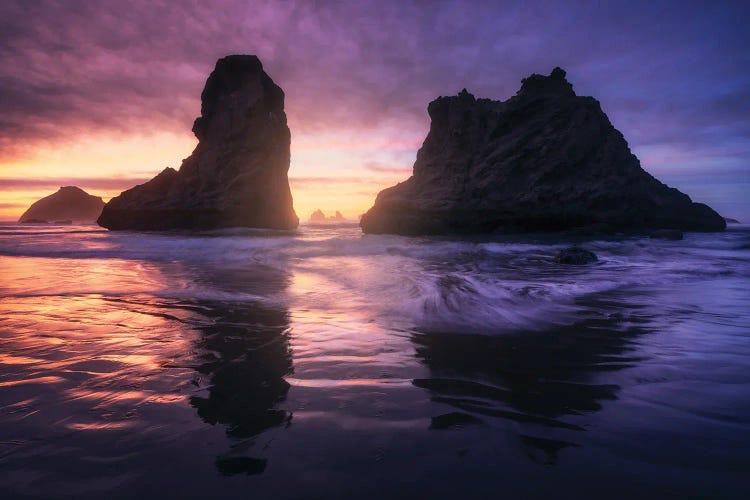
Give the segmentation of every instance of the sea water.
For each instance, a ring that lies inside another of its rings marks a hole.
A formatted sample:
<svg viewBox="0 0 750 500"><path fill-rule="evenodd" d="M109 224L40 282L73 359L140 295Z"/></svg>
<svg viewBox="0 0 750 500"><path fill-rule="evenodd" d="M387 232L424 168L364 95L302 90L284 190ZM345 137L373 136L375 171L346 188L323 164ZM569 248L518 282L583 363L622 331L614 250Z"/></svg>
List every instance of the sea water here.
<svg viewBox="0 0 750 500"><path fill-rule="evenodd" d="M577 240L545 235L498 236L468 239L364 235L353 225L303 226L293 233L242 229L197 233L108 232L96 226L0 225L0 497L32 496L113 497L238 495L261 498L518 497L567 496L626 497L634 494L743 497L750 489L750 227L732 225L725 233L688 233L681 242L622 236L596 240ZM554 254L573 243L597 253L599 262L584 267L555 264Z"/></svg>

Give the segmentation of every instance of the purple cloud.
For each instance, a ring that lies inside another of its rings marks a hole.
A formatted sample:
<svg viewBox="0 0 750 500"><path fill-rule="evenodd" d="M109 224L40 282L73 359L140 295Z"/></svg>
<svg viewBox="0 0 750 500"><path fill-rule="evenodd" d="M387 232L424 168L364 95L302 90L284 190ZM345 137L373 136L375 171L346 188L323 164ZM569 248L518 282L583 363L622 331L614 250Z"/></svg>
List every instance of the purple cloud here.
<svg viewBox="0 0 750 500"><path fill-rule="evenodd" d="M0 5L0 159L22 155L39 142L66 141L78 134L99 131L146 134L159 130L186 132L199 112L199 92L217 57L232 53L256 53L269 73L285 89L291 133L400 130L410 136L427 130L426 104L439 95L453 94L465 87L479 97L506 99L518 89L521 77L563 66L578 94L595 95L638 155L691 156L707 176L715 168L717 155L741 178L750 178L750 70L750 38L746 35L750 6L747 2L603 2L380 2L126 2L5 0ZM367 170L397 169L397 165L372 165ZM654 174L660 175L658 157L653 164Z"/></svg>

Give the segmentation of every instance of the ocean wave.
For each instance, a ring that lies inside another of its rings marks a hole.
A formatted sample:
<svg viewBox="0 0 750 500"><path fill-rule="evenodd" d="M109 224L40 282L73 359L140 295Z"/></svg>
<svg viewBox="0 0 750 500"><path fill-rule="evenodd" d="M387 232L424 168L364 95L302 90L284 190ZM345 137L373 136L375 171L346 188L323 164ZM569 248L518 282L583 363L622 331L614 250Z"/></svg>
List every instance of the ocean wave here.
<svg viewBox="0 0 750 500"><path fill-rule="evenodd" d="M262 302L268 305L352 317L369 314L374 321L387 321L423 330L492 333L536 329L575 322L588 312L587 298L612 291L685 283L720 276L750 277L750 252L739 248L747 242L749 231L731 231L717 235L692 234L680 242L632 238L582 242L599 256L599 263L587 266L564 266L554 263L554 254L571 243L551 241L483 241L359 234L357 227L321 229L303 228L293 233L246 230L227 230L199 233L144 233L71 230L67 232L30 231L20 235L0 234L0 255L74 260L117 260L125 294L142 293L163 299L233 302ZM50 283L47 288L30 293L63 295L72 289L74 294L119 295L118 286L89 280L85 283ZM152 283L133 270L132 262L141 262L143 276L156 276ZM2 290L7 293L20 293L21 284ZM108 264L109 273L116 267Z"/></svg>

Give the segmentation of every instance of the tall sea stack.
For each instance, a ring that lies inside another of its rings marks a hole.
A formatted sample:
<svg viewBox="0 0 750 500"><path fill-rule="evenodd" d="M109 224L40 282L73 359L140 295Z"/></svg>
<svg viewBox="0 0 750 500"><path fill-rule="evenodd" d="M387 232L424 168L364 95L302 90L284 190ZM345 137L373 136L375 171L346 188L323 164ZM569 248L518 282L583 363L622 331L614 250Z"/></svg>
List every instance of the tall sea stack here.
<svg viewBox="0 0 750 500"><path fill-rule="evenodd" d="M284 93L263 70L262 64L255 55L231 55L218 60L201 93L201 116L196 119L192 129L199 141L193 153L183 161L179 171L168 167L150 181L121 193L107 204L98 220L101 226L114 230L160 230L185 228L206 229L239 226L281 229L297 228L298 219L294 211L288 177L290 158L290 134L284 109Z"/></svg>
<svg viewBox="0 0 750 500"><path fill-rule="evenodd" d="M614 128L595 98L577 96L562 69L556 67L549 76L535 74L523 80L521 88L514 97L502 102L476 98L464 89L458 96L438 98L429 104L430 130L417 156L412 176L404 182L380 192L374 205L361 219L361 228L367 233L430 234L491 232L496 231L554 231L590 226L622 231L642 232L658 228L703 231L722 231L726 225L722 217L706 205L692 202L688 196L662 183L643 170L621 133Z"/></svg>

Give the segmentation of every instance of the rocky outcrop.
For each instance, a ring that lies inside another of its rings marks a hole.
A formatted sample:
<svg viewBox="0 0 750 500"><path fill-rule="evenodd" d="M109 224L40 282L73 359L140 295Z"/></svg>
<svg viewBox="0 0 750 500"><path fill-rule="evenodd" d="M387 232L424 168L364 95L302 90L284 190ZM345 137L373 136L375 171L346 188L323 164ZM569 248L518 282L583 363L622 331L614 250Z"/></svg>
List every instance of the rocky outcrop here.
<svg viewBox="0 0 750 500"><path fill-rule="evenodd" d="M318 209L311 214L309 219L311 223L319 223L342 222L346 222L346 220L342 214L338 211L336 211L334 216L326 216L322 210Z"/></svg>
<svg viewBox="0 0 750 500"><path fill-rule="evenodd" d="M380 192L373 207L361 218L361 226L366 233L430 234L506 231L554 231L598 225L616 231L646 232L653 229L674 229L704 231L724 230L725 221L708 206L692 202L688 196L663 184L642 169L622 135L612 126L596 99L576 95L563 70L555 68L549 76L533 75L523 80L521 88L515 96L503 102L476 98L464 89L458 96L439 98L429 104L430 130L417 156L412 176L404 182Z"/></svg>
<svg viewBox="0 0 750 500"><path fill-rule="evenodd" d="M311 214L309 220L314 223L319 223L324 222L326 221L326 217L323 211L319 209L318 209Z"/></svg>
<svg viewBox="0 0 750 500"><path fill-rule="evenodd" d="M555 262L563 264L574 265L583 265L596 262L598 261L598 257L592 252L579 247L571 247L562 250L555 256Z"/></svg>
<svg viewBox="0 0 750 500"><path fill-rule="evenodd" d="M51 220L62 220L90 223L96 221L105 205L101 197L90 195L80 188L73 186L60 187L58 191L37 201L30 206L18 220L22 223L39 223Z"/></svg>
<svg viewBox="0 0 750 500"><path fill-rule="evenodd" d="M284 109L284 93L263 70L261 62L256 56L234 55L220 59L208 79L201 95L201 116L194 121L193 130L199 142L192 154L183 161L179 171L168 167L150 181L122 193L107 204L98 220L99 224L110 229L160 230L178 228L206 229L239 226L281 229L289 229L298 226L298 219L293 209L288 177L290 158L290 134Z"/></svg>

